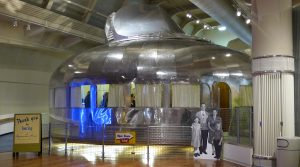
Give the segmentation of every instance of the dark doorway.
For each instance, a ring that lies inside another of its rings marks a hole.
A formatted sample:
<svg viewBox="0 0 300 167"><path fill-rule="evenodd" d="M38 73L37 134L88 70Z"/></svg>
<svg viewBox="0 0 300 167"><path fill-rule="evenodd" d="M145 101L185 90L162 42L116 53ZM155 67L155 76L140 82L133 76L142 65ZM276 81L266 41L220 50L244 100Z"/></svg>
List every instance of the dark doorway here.
<svg viewBox="0 0 300 167"><path fill-rule="evenodd" d="M218 108L219 110L219 115L221 116L222 120L222 127L224 132L226 132L229 130L231 114L231 92L230 88L227 83L223 82L217 82L213 84L213 104L212 104L214 108Z"/></svg>

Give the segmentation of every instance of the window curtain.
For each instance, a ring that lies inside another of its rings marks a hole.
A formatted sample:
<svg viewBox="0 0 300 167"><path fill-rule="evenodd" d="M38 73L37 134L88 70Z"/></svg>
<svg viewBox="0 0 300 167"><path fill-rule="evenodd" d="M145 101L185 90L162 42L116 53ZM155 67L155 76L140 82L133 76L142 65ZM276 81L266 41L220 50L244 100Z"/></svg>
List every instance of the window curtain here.
<svg viewBox="0 0 300 167"><path fill-rule="evenodd" d="M162 85L160 84L136 84L136 88L135 99L136 107L161 107L162 95Z"/></svg>
<svg viewBox="0 0 300 167"><path fill-rule="evenodd" d="M200 85L196 84L173 84L172 87L172 107L200 107Z"/></svg>
<svg viewBox="0 0 300 167"><path fill-rule="evenodd" d="M81 91L81 87L71 87L71 99L70 97L71 101L71 107L81 108L83 106L82 104Z"/></svg>
<svg viewBox="0 0 300 167"><path fill-rule="evenodd" d="M253 106L253 97L252 86L250 85L241 85L240 88L240 106Z"/></svg>
<svg viewBox="0 0 300 167"><path fill-rule="evenodd" d="M125 106L124 99L124 89L125 85L114 84L110 84L112 85L109 85L108 102L107 106L110 107L121 107Z"/></svg>

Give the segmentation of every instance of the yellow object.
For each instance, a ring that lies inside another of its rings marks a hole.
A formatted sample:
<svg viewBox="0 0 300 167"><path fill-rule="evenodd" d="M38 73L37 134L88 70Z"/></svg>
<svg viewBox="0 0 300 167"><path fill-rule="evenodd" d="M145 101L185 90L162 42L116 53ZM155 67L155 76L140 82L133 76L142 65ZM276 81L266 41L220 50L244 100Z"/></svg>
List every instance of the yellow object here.
<svg viewBox="0 0 300 167"><path fill-rule="evenodd" d="M15 114L14 121L14 142L13 151L16 152L40 152L41 150L41 122L41 114Z"/></svg>
<svg viewBox="0 0 300 167"><path fill-rule="evenodd" d="M115 144L135 144L136 142L136 132L134 131L116 131L115 134Z"/></svg>

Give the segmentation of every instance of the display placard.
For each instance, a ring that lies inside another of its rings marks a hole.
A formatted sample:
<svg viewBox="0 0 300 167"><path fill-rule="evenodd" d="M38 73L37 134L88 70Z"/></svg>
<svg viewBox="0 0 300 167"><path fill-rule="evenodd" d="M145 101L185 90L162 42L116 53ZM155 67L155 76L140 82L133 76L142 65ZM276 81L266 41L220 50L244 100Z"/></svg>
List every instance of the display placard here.
<svg viewBox="0 0 300 167"><path fill-rule="evenodd" d="M136 142L136 132L134 131L118 131L116 132L115 133L115 144L135 144Z"/></svg>
<svg viewBox="0 0 300 167"><path fill-rule="evenodd" d="M15 114L14 119L14 139L13 152L41 152L41 133L42 129L41 128L41 114L37 113L39 114Z"/></svg>

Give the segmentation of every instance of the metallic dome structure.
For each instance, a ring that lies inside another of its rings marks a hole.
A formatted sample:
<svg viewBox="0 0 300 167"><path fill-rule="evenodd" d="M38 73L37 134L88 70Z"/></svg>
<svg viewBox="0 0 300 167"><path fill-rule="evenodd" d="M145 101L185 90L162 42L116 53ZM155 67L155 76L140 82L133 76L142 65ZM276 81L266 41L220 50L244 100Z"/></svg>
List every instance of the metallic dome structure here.
<svg viewBox="0 0 300 167"><path fill-rule="evenodd" d="M70 122L82 126L86 126L92 124L101 125L108 119L109 124L118 125L130 125L134 126L157 125L188 125L194 114L200 107L182 107L174 106L171 101L172 84L179 84L208 85L211 94L211 88L214 82L225 82L231 87L229 88L238 90L239 85L247 84L251 83L251 62L248 55L189 36L185 35L177 26L166 14L163 10L156 6L142 5L132 5L123 7L117 12L112 14L108 19L106 25L107 44L102 46L97 47L72 57L59 67L53 75L50 82L50 114L52 123L65 122ZM131 84L158 84L162 85L163 89L161 97L161 105L155 106L139 106L131 107L125 103L119 106L108 106L104 108L99 107L99 103L91 102L91 108L85 108L79 105L73 105L74 98L78 98L81 103L80 91L72 92L72 88L77 88L83 85L90 85L91 97L91 101L94 101L93 97L98 95L92 91L97 90L97 86L102 84L115 84L128 86L127 90L123 93L125 101L130 97ZM190 114L188 118L183 118L187 110ZM205 102L211 107L211 102ZM206 95L210 98L210 94Z"/></svg>

